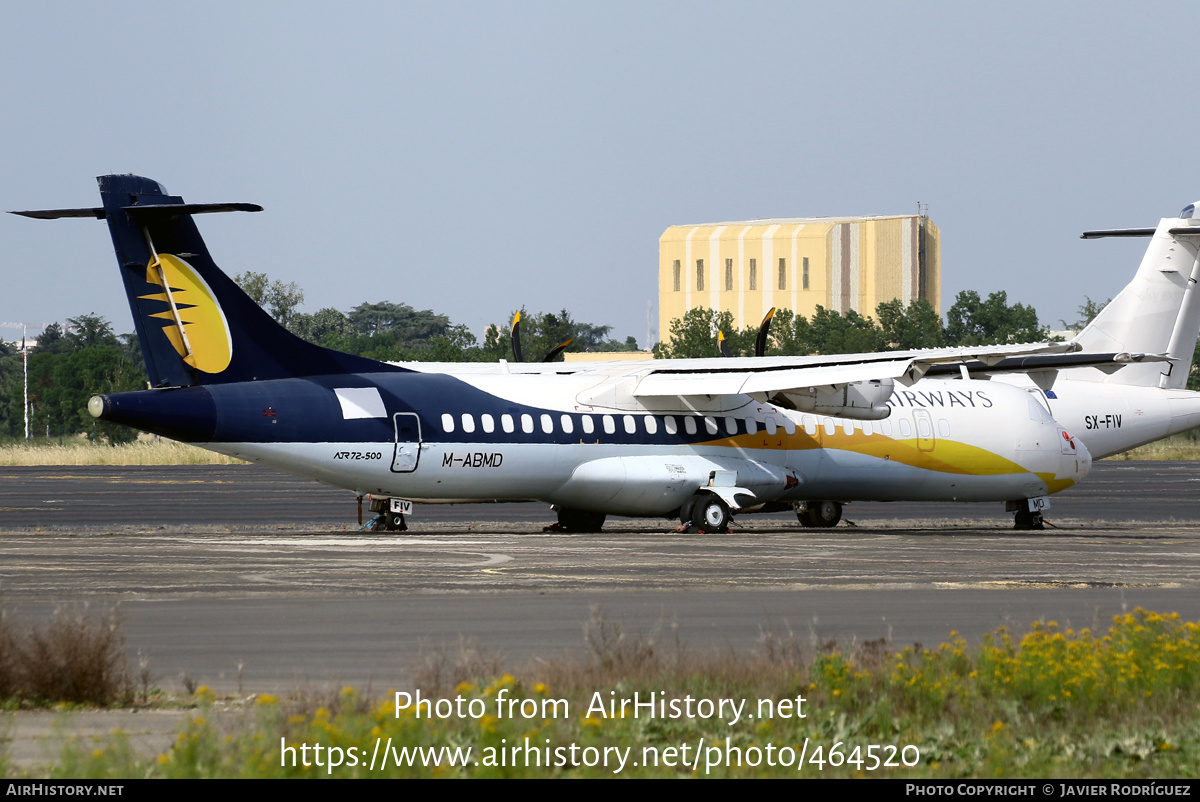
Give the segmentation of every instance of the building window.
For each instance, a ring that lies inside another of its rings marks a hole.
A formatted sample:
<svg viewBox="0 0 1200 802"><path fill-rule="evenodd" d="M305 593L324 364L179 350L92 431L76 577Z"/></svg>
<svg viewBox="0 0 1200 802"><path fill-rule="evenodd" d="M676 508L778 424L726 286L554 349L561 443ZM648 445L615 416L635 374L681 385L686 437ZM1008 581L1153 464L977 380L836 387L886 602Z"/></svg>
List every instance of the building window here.
<svg viewBox="0 0 1200 802"><path fill-rule="evenodd" d="M673 260L673 289L676 293L681 290L681 265L680 260Z"/></svg>
<svg viewBox="0 0 1200 802"><path fill-rule="evenodd" d="M749 262L749 290L754 291L757 289L757 266L756 259L752 258Z"/></svg>
<svg viewBox="0 0 1200 802"><path fill-rule="evenodd" d="M696 259L696 287L697 291L703 291L705 282L704 279L704 259Z"/></svg>
<svg viewBox="0 0 1200 802"><path fill-rule="evenodd" d="M786 290L786 258L779 258L778 281L778 290Z"/></svg>
<svg viewBox="0 0 1200 802"><path fill-rule="evenodd" d="M733 261L730 257L725 260L725 291L733 291Z"/></svg>
<svg viewBox="0 0 1200 802"><path fill-rule="evenodd" d="M802 266L802 289L807 290L809 289L809 257L803 257Z"/></svg>

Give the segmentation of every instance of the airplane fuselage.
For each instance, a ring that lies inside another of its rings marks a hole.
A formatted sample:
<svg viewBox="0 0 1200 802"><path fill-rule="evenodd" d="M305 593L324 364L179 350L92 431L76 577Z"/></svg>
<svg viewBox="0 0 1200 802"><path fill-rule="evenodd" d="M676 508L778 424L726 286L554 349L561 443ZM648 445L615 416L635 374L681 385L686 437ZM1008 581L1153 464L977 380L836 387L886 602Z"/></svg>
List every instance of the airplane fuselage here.
<svg viewBox="0 0 1200 802"><path fill-rule="evenodd" d="M611 370L599 377L592 372L448 372L438 371L330 376L149 391L108 397L110 419L119 420L123 409L139 427L359 492L426 502L537 500L575 509L650 516L673 514L696 490L720 477L751 494L739 506L812 499L996 501L1044 496L1075 484L1091 468L1087 449L1069 437L1029 392L1004 383L960 379L924 380L894 391L887 420L865 421L796 412L743 395L710 397L703 406L653 408L613 395L605 405L588 391L614 385ZM187 419L187 432L174 422Z"/></svg>

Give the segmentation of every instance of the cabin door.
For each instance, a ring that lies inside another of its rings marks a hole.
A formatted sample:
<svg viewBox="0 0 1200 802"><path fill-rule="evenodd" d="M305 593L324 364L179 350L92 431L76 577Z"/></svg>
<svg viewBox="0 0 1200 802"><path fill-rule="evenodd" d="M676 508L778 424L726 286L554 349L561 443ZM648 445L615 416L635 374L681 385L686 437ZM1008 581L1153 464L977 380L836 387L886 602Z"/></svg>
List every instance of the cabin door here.
<svg viewBox="0 0 1200 802"><path fill-rule="evenodd" d="M419 461L421 446L420 423L416 413L394 413L395 447L391 468L391 472L404 473L415 471Z"/></svg>

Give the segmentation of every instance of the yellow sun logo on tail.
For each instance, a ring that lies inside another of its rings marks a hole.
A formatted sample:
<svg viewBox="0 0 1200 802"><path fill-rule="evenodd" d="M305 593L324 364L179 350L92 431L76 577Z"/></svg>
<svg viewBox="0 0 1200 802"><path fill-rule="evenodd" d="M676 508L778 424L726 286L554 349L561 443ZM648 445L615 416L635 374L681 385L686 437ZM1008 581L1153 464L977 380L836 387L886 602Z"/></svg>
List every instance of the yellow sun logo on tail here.
<svg viewBox="0 0 1200 802"><path fill-rule="evenodd" d="M139 297L143 299L163 301L170 308L149 316L169 321L162 331L185 362L198 370L211 374L220 373L231 363L232 343L226 318L210 287L186 261L170 254L161 254L147 266L146 279L148 283L164 287L164 292Z"/></svg>

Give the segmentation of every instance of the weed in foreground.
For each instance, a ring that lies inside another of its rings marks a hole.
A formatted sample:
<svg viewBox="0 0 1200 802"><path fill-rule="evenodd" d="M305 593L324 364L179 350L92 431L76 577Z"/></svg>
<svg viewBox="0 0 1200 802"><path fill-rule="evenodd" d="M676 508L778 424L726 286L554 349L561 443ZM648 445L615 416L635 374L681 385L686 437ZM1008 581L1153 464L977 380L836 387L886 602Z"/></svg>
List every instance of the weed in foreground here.
<svg viewBox="0 0 1200 802"><path fill-rule="evenodd" d="M19 625L5 612L0 612L0 701L10 705L42 705L58 703L105 706L132 700L135 682L126 661L124 638L120 631L120 617L116 609L101 611L64 607L56 610L52 618L43 626Z"/></svg>
<svg viewBox="0 0 1200 802"><path fill-rule="evenodd" d="M499 674L497 659L466 648L425 661L426 695L477 701L481 715L421 716L409 708L398 712L391 694L375 703L349 687L337 694L290 700L261 695L240 729L221 728L210 713L211 694L198 694L201 707L168 750L150 759L133 756L121 736L104 745L70 747L59 768L63 776L259 777L450 776L615 776L612 768L569 761L489 763L479 757L521 744L629 749L638 757L689 744L721 749L737 756L709 770L706 776L927 777L1095 777L1118 778L1194 776L1200 768L1200 625L1140 609L1114 618L1106 632L1063 629L1053 622L1036 623L1023 637L1001 628L974 647L955 634L934 648L896 648L882 640L847 648L767 634L751 654L695 654L656 635L633 637L595 611L587 627L589 654L582 660L537 661L522 672ZM745 699L754 718L657 717L600 713L590 706L597 692L603 698L653 694L672 699ZM769 746L799 750L802 744L824 748L821 764L776 766L741 759ZM861 760L868 744L907 745L921 756L914 765L866 771ZM362 758L333 768L283 760L283 748L319 744ZM636 776L691 776L687 765L643 762L625 773ZM368 755L374 744L385 744L414 758L368 770ZM495 701L501 697L528 701L531 715L497 716ZM759 716L764 699L778 712L802 696L805 716ZM472 760L449 761L469 748Z"/></svg>

